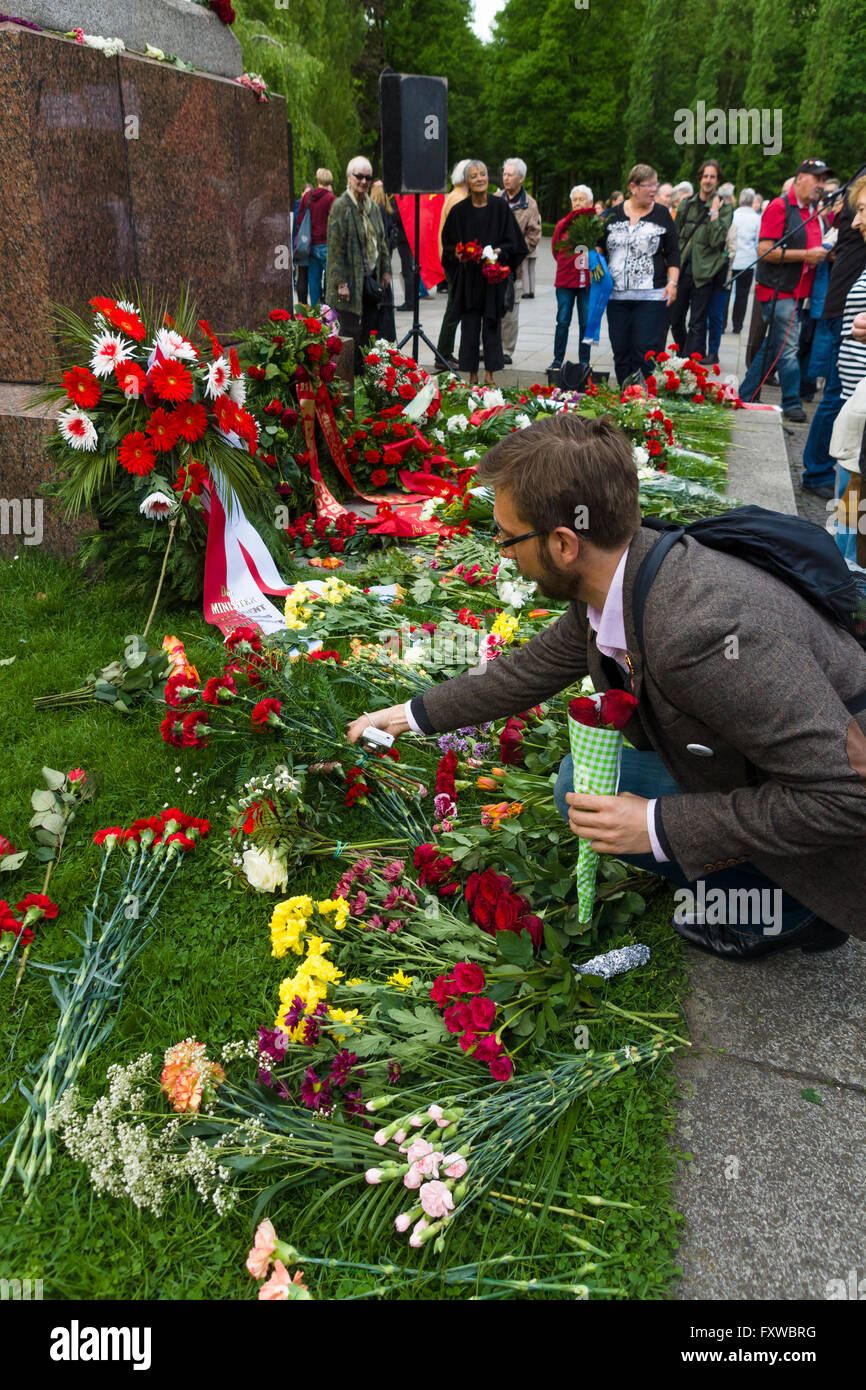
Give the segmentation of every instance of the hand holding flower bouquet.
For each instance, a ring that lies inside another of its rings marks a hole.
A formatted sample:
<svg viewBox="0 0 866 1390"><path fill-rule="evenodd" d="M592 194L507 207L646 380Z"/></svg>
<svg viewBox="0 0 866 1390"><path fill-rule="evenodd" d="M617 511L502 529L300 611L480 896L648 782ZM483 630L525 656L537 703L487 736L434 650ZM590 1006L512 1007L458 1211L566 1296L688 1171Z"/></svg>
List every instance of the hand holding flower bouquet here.
<svg viewBox="0 0 866 1390"><path fill-rule="evenodd" d="M511 272L510 267L499 261L499 249L487 244L483 249L481 261L481 267L482 275L491 283L495 284L507 279Z"/></svg>
<svg viewBox="0 0 866 1390"><path fill-rule="evenodd" d="M609 690L600 695L574 698L569 704L569 738L573 761L574 791L604 795L615 795L618 787L623 740L622 732L637 708L638 702L634 696L622 690ZM577 868L579 914L582 924L591 922L595 896L595 887L599 855L587 840L581 840Z"/></svg>
<svg viewBox="0 0 866 1390"><path fill-rule="evenodd" d="M554 253L577 255L595 250L603 235L605 227L605 219L590 207L574 210L570 213L563 239L553 247ZM592 269L592 278L598 280L604 276L604 267L599 257L596 264Z"/></svg>

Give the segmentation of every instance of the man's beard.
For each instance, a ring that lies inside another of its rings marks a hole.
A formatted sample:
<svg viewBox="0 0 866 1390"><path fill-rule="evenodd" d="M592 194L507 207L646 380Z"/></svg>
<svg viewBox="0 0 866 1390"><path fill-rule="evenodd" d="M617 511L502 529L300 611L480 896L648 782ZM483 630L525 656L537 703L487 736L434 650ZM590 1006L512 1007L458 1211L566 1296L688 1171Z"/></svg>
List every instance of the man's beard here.
<svg viewBox="0 0 866 1390"><path fill-rule="evenodd" d="M539 552L538 558L543 573L541 578L536 581L537 590L540 596L551 599L569 601L577 598L580 585L580 579L574 576L568 576L561 573L550 561L547 555Z"/></svg>

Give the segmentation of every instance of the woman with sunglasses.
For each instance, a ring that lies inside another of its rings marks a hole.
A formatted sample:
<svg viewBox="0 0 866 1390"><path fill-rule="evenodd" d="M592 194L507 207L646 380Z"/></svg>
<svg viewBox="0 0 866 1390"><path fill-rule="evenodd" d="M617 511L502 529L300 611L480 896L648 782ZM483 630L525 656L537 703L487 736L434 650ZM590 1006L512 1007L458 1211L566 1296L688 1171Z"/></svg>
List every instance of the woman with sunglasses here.
<svg viewBox="0 0 866 1390"><path fill-rule="evenodd" d="M370 333L378 334L380 306L384 291L390 284L390 254L380 209L371 198L372 168L367 158L359 156L351 160L347 168L347 189L332 205L328 224L327 263L325 295L327 303L337 310L343 335L354 339L356 346L356 372L362 368L362 354L369 342Z"/></svg>

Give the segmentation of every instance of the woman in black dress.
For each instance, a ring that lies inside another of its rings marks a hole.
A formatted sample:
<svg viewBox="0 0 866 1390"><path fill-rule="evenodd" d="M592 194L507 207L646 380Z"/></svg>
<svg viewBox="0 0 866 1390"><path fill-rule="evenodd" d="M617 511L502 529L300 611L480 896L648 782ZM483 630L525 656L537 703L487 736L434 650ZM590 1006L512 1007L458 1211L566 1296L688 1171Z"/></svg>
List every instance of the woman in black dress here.
<svg viewBox="0 0 866 1390"><path fill-rule="evenodd" d="M458 244L476 243L481 247L491 246L498 251L498 262L513 273L529 252L515 217L504 199L488 197L488 174L485 164L472 160L465 171L469 195L452 208L442 229L443 265L454 281L453 306L461 324L459 370L468 372L471 385L478 382L480 337L483 341L486 385L494 385L493 372L504 366L501 338L501 321L504 313L507 280L492 281L485 277L478 262L461 260L457 252Z"/></svg>

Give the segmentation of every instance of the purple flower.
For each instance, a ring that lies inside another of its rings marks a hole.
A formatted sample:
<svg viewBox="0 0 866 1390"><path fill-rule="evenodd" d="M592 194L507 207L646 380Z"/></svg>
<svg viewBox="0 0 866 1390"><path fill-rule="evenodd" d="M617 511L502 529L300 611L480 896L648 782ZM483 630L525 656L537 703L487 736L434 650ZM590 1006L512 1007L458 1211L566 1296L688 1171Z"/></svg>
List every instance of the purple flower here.
<svg viewBox="0 0 866 1390"><path fill-rule="evenodd" d="M386 929L388 934L397 934L405 925L405 919L394 918L388 925Z"/></svg>
<svg viewBox="0 0 866 1390"><path fill-rule="evenodd" d="M319 1040L319 1029L316 1020L309 1016L305 1021L302 1041L305 1046L315 1046Z"/></svg>
<svg viewBox="0 0 866 1390"><path fill-rule="evenodd" d="M10 22L37 32L42 32L41 27L37 24L22 18L0 14L0 22Z"/></svg>
<svg viewBox="0 0 866 1390"><path fill-rule="evenodd" d="M365 1107L364 1103L361 1099L361 1093L360 1088L347 1092L344 1098L345 1112L350 1115L361 1115L365 1114Z"/></svg>
<svg viewBox="0 0 866 1390"><path fill-rule="evenodd" d="M271 1072L265 1068L261 1067L257 1070L256 1077L259 1084L265 1087L270 1087L272 1084Z"/></svg>
<svg viewBox="0 0 866 1390"><path fill-rule="evenodd" d="M259 1053L261 1057L266 1057L275 1062L284 1060L287 1041L287 1037L284 1029L269 1029L261 1025L258 1030L259 1040Z"/></svg>
<svg viewBox="0 0 866 1390"><path fill-rule="evenodd" d="M350 909L351 915L355 917L362 917L368 901L368 895L362 890L357 893Z"/></svg>
<svg viewBox="0 0 866 1390"><path fill-rule="evenodd" d="M286 1028L291 1031L295 1029L298 1025L305 1012L305 1002L301 997L296 995L293 999L285 1018Z"/></svg>
<svg viewBox="0 0 866 1390"><path fill-rule="evenodd" d="M473 749L473 757L484 760L490 757L491 753L491 746L489 742L478 742Z"/></svg>
<svg viewBox="0 0 866 1390"><path fill-rule="evenodd" d="M358 1059L356 1054L343 1048L333 1059L329 1078L329 1082L336 1086L344 1087L347 1083L352 1070Z"/></svg>
<svg viewBox="0 0 866 1390"><path fill-rule="evenodd" d="M397 1062L393 1061L389 1061L388 1066L388 1078L389 1084L395 1084L400 1080L402 1073L401 1065Z"/></svg>
<svg viewBox="0 0 866 1390"><path fill-rule="evenodd" d="M327 1114L333 1109L334 1099L330 1090L330 1084L327 1079L320 1081L313 1067L308 1067L305 1072L300 1094L302 1100L307 1107L315 1111Z"/></svg>
<svg viewBox="0 0 866 1390"><path fill-rule="evenodd" d="M405 869L405 862L398 860L392 860L383 867L382 872L382 876L385 881L391 883L395 882L401 878Z"/></svg>

